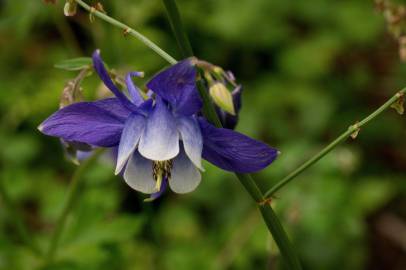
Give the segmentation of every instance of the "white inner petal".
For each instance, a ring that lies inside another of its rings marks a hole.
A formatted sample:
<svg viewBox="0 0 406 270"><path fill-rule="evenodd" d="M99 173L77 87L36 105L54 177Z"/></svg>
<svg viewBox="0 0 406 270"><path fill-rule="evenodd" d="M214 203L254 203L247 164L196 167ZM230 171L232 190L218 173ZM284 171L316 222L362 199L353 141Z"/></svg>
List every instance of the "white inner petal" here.
<svg viewBox="0 0 406 270"><path fill-rule="evenodd" d="M139 151L141 155L150 160L161 161L172 159L179 153L179 133L176 126L176 121L174 117L167 107L163 102L158 100L153 110L147 119L146 127L141 137L139 145Z"/></svg>
<svg viewBox="0 0 406 270"><path fill-rule="evenodd" d="M155 185L155 181L153 178L152 161L144 158L136 151L131 157L126 167L124 174L124 179L129 186L134 189L143 193L150 194L156 192Z"/></svg>
<svg viewBox="0 0 406 270"><path fill-rule="evenodd" d="M187 193L193 191L198 186L201 181L201 175L199 171L186 155L184 151L181 151L177 157L173 160L173 166L171 174L171 178L169 181L169 185L172 190L177 193Z"/></svg>

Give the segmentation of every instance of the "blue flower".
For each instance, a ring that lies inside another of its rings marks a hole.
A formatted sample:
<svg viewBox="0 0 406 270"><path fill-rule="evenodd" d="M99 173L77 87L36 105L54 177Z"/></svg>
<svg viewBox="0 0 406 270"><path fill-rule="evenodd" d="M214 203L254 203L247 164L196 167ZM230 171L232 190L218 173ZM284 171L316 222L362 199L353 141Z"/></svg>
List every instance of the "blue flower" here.
<svg viewBox="0 0 406 270"><path fill-rule="evenodd" d="M115 174L122 174L127 184L134 189L147 194L153 194L152 199L160 195L168 185L175 193L186 193L194 190L201 181L200 171L204 170L201 163L202 158L225 170L242 173L256 172L266 167L277 157L278 151L260 142L232 130L214 127L203 118L199 117L202 103L195 85L197 74L194 58L184 60L160 72L147 83L149 91L147 100L143 99L138 88L133 83L131 77L141 75L135 71L126 75L126 82L129 98L117 88L109 76L97 50L93 55L94 68L106 86L114 93L115 97L91 102L79 102L60 109L43 122L39 127L40 131L47 135L59 137L65 140L83 143L98 147L118 147L118 155Z"/></svg>

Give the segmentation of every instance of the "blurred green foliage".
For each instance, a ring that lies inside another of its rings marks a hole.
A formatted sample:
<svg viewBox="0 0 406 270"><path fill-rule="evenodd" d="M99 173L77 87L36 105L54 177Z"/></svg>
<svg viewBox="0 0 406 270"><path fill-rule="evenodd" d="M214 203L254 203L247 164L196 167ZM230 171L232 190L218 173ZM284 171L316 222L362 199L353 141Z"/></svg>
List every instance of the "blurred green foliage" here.
<svg viewBox="0 0 406 270"><path fill-rule="evenodd" d="M396 42L386 33L384 19L374 8L373 1L360 0L336 1L315 0L299 1L259 0L178 0L179 5L196 54L201 58L233 71L244 87L242 115L238 130L277 147L282 153L278 161L258 175L262 186L268 187L308 158L350 125L368 114L405 84L406 65L399 62ZM86 173L81 196L70 219L53 269L279 269L279 262L275 247L253 204L233 176L207 164L203 182L195 192L185 195L168 194L155 203L142 203L143 196L130 189L121 178L113 176L113 166L107 162L101 162ZM58 139L42 136L35 127L58 107L60 94L66 82L78 73L55 69L54 64L70 58L89 56L94 49L100 48L106 62L120 74L132 70L144 70L149 77L167 64L137 40L124 36L119 30L98 20L91 24L86 13L81 11L73 18L64 18L62 10L64 0L53 5L38 1L10 1L0 1L0 165L0 176L10 196L16 203L30 232L43 250L48 246L49 238L66 197L67 187L75 166L65 159ZM281 191L275 199L274 204L296 247L306 269L406 269L405 252L400 243L386 235L393 227L380 225L389 215L404 225L406 221L405 180L406 157L405 120L393 111L388 111L362 130L358 138L341 146ZM172 55L179 57L161 2L149 0L103 0L103 5L108 14L127 23L153 40ZM3 201L0 199L0 270L39 269L43 264L21 241ZM83 83L84 94L88 99L95 98L101 86L96 76L90 76ZM394 232L399 235L406 234L404 230Z"/></svg>

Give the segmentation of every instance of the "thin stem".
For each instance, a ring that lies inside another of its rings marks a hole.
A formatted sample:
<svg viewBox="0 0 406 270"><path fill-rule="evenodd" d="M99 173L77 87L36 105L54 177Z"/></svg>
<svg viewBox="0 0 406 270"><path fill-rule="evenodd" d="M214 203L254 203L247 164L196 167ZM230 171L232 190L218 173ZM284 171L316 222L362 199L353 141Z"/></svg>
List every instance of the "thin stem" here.
<svg viewBox="0 0 406 270"><path fill-rule="evenodd" d="M41 255L42 253L34 241L30 236L26 228L22 218L20 214L17 210L15 204L9 195L6 189L2 180L0 178L0 195L3 199L4 205L7 210L10 217L10 222L13 222L18 234L19 238L30 248L33 253L37 255Z"/></svg>
<svg viewBox="0 0 406 270"><path fill-rule="evenodd" d="M171 26L172 29L175 34L175 37L183 57L188 57L193 56L193 51L186 33L184 30L180 15L176 5L173 0L163 0L169 19Z"/></svg>
<svg viewBox="0 0 406 270"><path fill-rule="evenodd" d="M55 229L51 237L51 241L46 256L46 265L50 265L53 261L56 254L62 233L67 221L69 215L79 196L80 190L81 184L82 186L83 175L88 168L97 160L99 156L103 153L104 149L97 149L92 156L83 162L77 169L73 175L70 184L65 205L60 216L57 221Z"/></svg>
<svg viewBox="0 0 406 270"><path fill-rule="evenodd" d="M278 246L285 263L288 269L298 270L302 269L298 258L283 228L269 203L264 203L264 198L263 194L250 174L240 174L236 173L236 175L253 200L256 202L266 224L275 241ZM180 49L184 56L191 56L192 51L187 48L190 46L186 33L184 32L175 0L163 0L168 13L172 28L179 44ZM197 82L198 89L203 101L203 112L207 120L221 129L222 125L215 111L215 109L201 80Z"/></svg>
<svg viewBox="0 0 406 270"><path fill-rule="evenodd" d="M349 137L356 132L358 132L360 128L375 118L406 94L406 88L404 88L386 102L375 111L361 121L349 127L348 130L343 133L337 138L318 153L300 166L268 190L265 194L265 198L271 198L274 194L291 181L297 176L307 169L313 165L332 150L339 144L344 141Z"/></svg>
<svg viewBox="0 0 406 270"><path fill-rule="evenodd" d="M90 13L99 18L115 26L124 30L124 33L132 35L143 43L148 47L154 51L168 62L171 64L174 64L178 61L171 56L163 50L157 45L146 37L137 31L125 24L101 12L90 6L81 0L75 0L79 5Z"/></svg>

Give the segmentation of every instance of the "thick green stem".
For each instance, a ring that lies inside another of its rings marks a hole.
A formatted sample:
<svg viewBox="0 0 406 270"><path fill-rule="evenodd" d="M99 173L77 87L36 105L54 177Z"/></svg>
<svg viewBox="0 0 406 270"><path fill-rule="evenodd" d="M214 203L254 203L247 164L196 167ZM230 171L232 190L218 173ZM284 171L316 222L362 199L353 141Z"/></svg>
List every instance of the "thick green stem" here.
<svg viewBox="0 0 406 270"><path fill-rule="evenodd" d="M302 269L298 258L284 230L269 203L264 202L264 198L263 194L250 174L235 174L255 202L257 203L264 220L270 232L273 236L275 241L278 246L285 263L289 269ZM166 7L173 31L179 44L180 49L184 57L192 56L192 52L186 33L184 32L175 0L163 0ZM214 106L210 99L206 90L201 80L197 82L198 89L203 101L203 112L207 120L221 129L222 125L215 111Z"/></svg>
<svg viewBox="0 0 406 270"><path fill-rule="evenodd" d="M264 198L262 192L250 174L245 174L235 173L236 176L247 191L255 202L259 204L261 204L264 200L263 201Z"/></svg>
<svg viewBox="0 0 406 270"><path fill-rule="evenodd" d="M265 194L265 198L271 198L274 194L291 181L297 176L307 169L313 165L327 154L332 150L339 144L344 141L353 134L359 131L361 127L365 125L379 115L406 94L406 88L404 88L391 98L375 111L361 121L349 127L348 130L343 133L337 138L318 153L300 166L268 190Z"/></svg>
<svg viewBox="0 0 406 270"><path fill-rule="evenodd" d="M276 214L272 208L269 203L258 206L266 225L270 231L275 242L278 247L283 259L283 263L286 265L287 269L293 269L298 270L302 269L300 261L296 253L293 248L291 243L285 231Z"/></svg>
<svg viewBox="0 0 406 270"><path fill-rule="evenodd" d="M10 220L14 225L17 231L19 237L24 244L28 246L34 254L39 255L42 253L34 241L30 236L25 226L21 216L19 212L17 211L16 206L11 198L8 193L6 189L2 180L0 178L0 195L2 198L5 207L3 208L7 209L8 215L10 216Z"/></svg>
<svg viewBox="0 0 406 270"><path fill-rule="evenodd" d="M83 175L88 168L97 160L99 156L103 153L104 149L97 149L92 156L83 162L77 169L71 179L66 201L61 214L57 221L54 232L51 237L51 241L46 255L46 265L51 265L57 252L57 251L62 233L65 226L70 213L77 200L79 196L80 191L80 187L82 186Z"/></svg>
<svg viewBox="0 0 406 270"><path fill-rule="evenodd" d="M133 36L139 40L171 64L175 64L176 60L157 45L146 37L137 31L125 24L101 12L90 6L81 0L73 0L77 3L83 8L95 16L123 30L125 34L128 34Z"/></svg>

